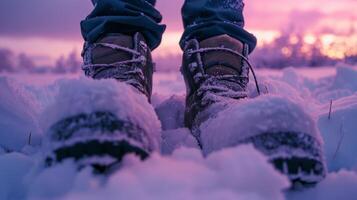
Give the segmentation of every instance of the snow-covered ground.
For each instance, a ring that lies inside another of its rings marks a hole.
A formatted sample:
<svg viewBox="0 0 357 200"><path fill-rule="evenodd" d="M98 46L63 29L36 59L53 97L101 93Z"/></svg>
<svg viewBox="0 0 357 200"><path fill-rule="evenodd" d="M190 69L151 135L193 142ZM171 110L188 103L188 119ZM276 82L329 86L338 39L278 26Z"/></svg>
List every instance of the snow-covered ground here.
<svg viewBox="0 0 357 200"><path fill-rule="evenodd" d="M143 162L134 156L127 156L122 168L109 177L95 176L87 169L77 172L71 160L44 170L41 164L44 149L43 140L46 130L46 122L53 120L58 113L74 112L71 106L62 106L62 102L69 102L88 96L95 99L105 94L109 90L112 95L111 100L95 102L92 107L89 100L72 103L89 109L94 106L108 105L107 102L122 102L128 97L119 91L128 91L125 85L112 82L108 83L112 89L102 90L103 86L92 86L86 79L75 77L13 75L1 75L0 83L0 199L187 199L269 199L273 200L286 199L319 199L323 200L336 199L356 199L357 195L357 124L357 68L341 66L335 68L303 69L298 70L289 68L282 71L258 70L260 86L264 94L258 97L251 82L249 86L249 95L251 99L231 107L217 116L217 120L205 126L208 138L212 139L206 143L214 142L206 153L206 157L198 150L196 142L187 129L183 127L183 121L185 86L179 73L163 74L155 74L153 102L157 115L152 117L153 124L158 117L162 124L161 141L161 153L155 153ZM329 173L325 180L313 188L300 191L285 191L290 186L287 178L281 175L267 162L267 158L249 145L241 145L234 147L222 148L229 145L221 135L216 141L214 131L237 133L261 129L267 127L312 130L316 128L316 134L321 133ZM143 114L142 109L150 109L143 98L141 106L129 108ZM302 124L298 119L303 115L312 116L313 123ZM279 118L280 109L290 111L283 118ZM129 115L117 106L118 113ZM129 92L133 96L130 100L142 101ZM267 122L266 116L272 116ZM91 92L93 87L97 92ZM238 126L243 123L247 126Z"/></svg>

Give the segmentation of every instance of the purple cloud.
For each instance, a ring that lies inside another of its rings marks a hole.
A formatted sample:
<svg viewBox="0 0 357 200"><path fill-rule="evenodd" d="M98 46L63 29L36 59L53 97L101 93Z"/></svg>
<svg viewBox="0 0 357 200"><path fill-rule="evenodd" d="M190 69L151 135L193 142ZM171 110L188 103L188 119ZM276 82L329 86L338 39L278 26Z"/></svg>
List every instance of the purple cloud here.
<svg viewBox="0 0 357 200"><path fill-rule="evenodd" d="M66 39L73 39L77 40L81 38L79 24L82 19L92 10L91 0L0 0L0 36L19 37L34 37ZM308 23L315 23L323 17L337 17L346 18L349 14L354 16L350 10L357 5L356 0L344 0L336 1L322 0L310 1L306 0L298 2L294 0L274 0L270 1L252 0L246 0L246 8L245 13L248 27L254 29L280 29L288 23L291 23L290 18L299 27L304 26ZM164 17L164 21L168 26L168 31L182 31L182 25L180 11L184 0L157 0L157 7L161 12ZM339 12L343 14L326 13L322 11L322 7L318 7L325 4L336 8L335 12ZM324 16L320 13L325 13Z"/></svg>
<svg viewBox="0 0 357 200"><path fill-rule="evenodd" d="M44 37L51 38L74 39L81 39L79 24L81 20L85 18L87 14L91 11L92 5L90 0L11 0L0 0L0 36L21 37ZM170 1L166 0L158 0L157 7L165 17L164 22L169 24L169 29L174 30L180 30L182 26L181 21L180 10L183 0Z"/></svg>
<svg viewBox="0 0 357 200"><path fill-rule="evenodd" d="M49 1L39 0L0 0L0 35L4 36L35 37L48 37L65 38L69 39L74 38L79 38L80 36L79 22L86 16L91 9L91 5L90 1L78 0L53 0Z"/></svg>

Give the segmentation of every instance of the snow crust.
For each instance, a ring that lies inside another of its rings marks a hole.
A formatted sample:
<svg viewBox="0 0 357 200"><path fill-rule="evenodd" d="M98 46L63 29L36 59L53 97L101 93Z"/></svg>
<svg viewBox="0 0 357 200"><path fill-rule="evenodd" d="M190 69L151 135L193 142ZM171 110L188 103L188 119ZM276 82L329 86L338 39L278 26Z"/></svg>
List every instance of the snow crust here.
<svg viewBox="0 0 357 200"><path fill-rule="evenodd" d="M184 99L181 95L185 91L183 83L179 84L176 79L160 81L156 79L156 91L164 88L165 96L153 95L155 110L143 97L127 86L114 81L94 81L86 79L60 80L45 86L32 86L7 77L0 77L0 199L103 199L182 199L321 199L325 200L340 199L354 200L356 196L357 176L357 159L355 155L357 151L357 69L338 67L335 75L313 80L301 75L299 71L291 68L283 70L280 75L268 75L260 74L259 81L264 95L257 97L254 85L250 83L248 93L251 100L244 100L224 109L203 125L206 147L203 152L208 156L203 156L189 130L183 127ZM97 109L110 109L122 117L126 117L144 125L148 131L160 129L160 120L164 130L159 134L153 134L153 140L161 142L161 154L155 153L147 160L143 162L131 155L126 157L123 168L106 177L92 175L89 168L77 173L74 162L68 161L50 168L43 169L41 164L42 152L40 145L47 127L63 116L79 112L89 112ZM289 184L286 178L274 170L263 155L249 145L234 146L234 142L264 130L281 129L301 129L318 138L323 143L329 173L324 181L313 188L294 192L285 191ZM172 85L172 93L180 95L170 98L166 97ZM132 113L142 113L133 117Z"/></svg>

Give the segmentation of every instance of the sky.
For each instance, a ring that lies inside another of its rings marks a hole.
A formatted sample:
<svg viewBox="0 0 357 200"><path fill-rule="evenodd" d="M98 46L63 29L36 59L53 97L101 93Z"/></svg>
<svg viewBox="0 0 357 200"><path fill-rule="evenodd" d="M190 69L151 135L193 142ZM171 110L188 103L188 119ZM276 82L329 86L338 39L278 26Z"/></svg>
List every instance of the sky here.
<svg viewBox="0 0 357 200"><path fill-rule="evenodd" d="M83 42L80 34L79 23L91 10L92 6L89 0L52 0L48 1L40 0L0 0L0 48L6 48L11 50L16 53L25 53L29 55L39 63L48 63L52 62L61 55L65 55L74 50L80 52L82 47ZM357 0L340 0L336 1L330 0L302 0L298 1L294 0L246 0L246 4L244 13L246 20L246 29L256 35L258 39L258 45L269 42L283 32L292 30L312 35L319 35L336 36L351 35L352 31L357 30ZM157 0L157 7L161 12L164 18L164 22L168 27L163 39L161 47L154 51L154 55L159 56L165 56L178 53L180 50L177 44L182 32L182 25L180 13L180 9L184 0Z"/></svg>

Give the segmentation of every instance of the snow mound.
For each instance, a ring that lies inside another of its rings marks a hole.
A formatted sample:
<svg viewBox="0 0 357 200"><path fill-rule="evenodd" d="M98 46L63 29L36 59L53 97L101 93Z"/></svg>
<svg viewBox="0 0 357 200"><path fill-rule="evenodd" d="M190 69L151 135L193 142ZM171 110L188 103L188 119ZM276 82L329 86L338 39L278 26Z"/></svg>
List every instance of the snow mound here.
<svg viewBox="0 0 357 200"><path fill-rule="evenodd" d="M157 117L153 108L149 103L145 96L141 94L126 84L113 80L93 80L85 77L78 79L70 79L57 81L59 90L54 102L45 109L41 118L41 126L45 132L55 123L67 117L77 115L83 113L89 114L94 112L103 111L107 111L115 114L118 119L129 121L143 129L147 135L148 143L151 148L158 151L160 149L159 144L160 138L161 124Z"/></svg>
<svg viewBox="0 0 357 200"><path fill-rule="evenodd" d="M33 163L33 159L19 153L8 153L10 154L0 155L0 199L23 199L25 185L24 184L24 178L29 172L32 168Z"/></svg>
<svg viewBox="0 0 357 200"><path fill-rule="evenodd" d="M288 180L273 169L273 167L268 163L266 158L252 147L248 145L213 153L205 159L198 150L190 149L180 149L174 152L172 156L168 157L161 156L155 153L150 158L143 162L134 156L127 156L125 160L125 166L103 182L103 178L91 176L89 170L85 170L78 174L74 173L70 163L65 163L55 168L45 170L38 175L35 182L31 183L30 193L30 197L34 199L43 198L80 199L100 199L104 197L108 199L203 199L222 199L277 200L284 199L283 189L289 186ZM59 175L61 176L61 181L56 178Z"/></svg>
<svg viewBox="0 0 357 200"><path fill-rule="evenodd" d="M351 68L345 67L339 67L338 66L337 71L334 81L333 81L331 86L330 89L340 89L338 90L344 89L349 90L353 92L357 92L357 71Z"/></svg>
<svg viewBox="0 0 357 200"><path fill-rule="evenodd" d="M350 96L356 93L357 91L357 71L352 68L342 67L338 67L336 70L336 75L334 76L325 78L319 81L320 83L319 87L314 91L314 93L317 99L322 103L327 103L331 101L329 100L338 100L338 99Z"/></svg>
<svg viewBox="0 0 357 200"><path fill-rule="evenodd" d="M192 135L190 130L186 128L181 128L179 129L175 129L164 131L162 133L161 149L161 153L165 155L170 155L173 151L182 147L199 149L199 147L196 139Z"/></svg>
<svg viewBox="0 0 357 200"><path fill-rule="evenodd" d="M138 95L132 88L111 80L93 81L85 78L73 80L61 80L44 87L32 87L4 77L0 81L0 199L100 199L104 197L108 199L287 199L313 199L322 200L339 199L354 200L357 196L355 188L357 184L356 132L357 128L357 71L349 68L339 67L335 75L316 80L312 80L302 76L298 70L290 68L280 72L282 76L259 76L259 82L264 95L258 97L253 82L249 84L249 100L244 100L220 112L208 122L202 125L205 142L204 157L198 148L196 141L188 129L182 128L185 101L181 95L167 99L168 94L184 94L184 84L176 78L156 81L156 91L164 91L164 95L154 95L155 111L142 95ZM88 168L77 173L75 163L69 160L51 168L43 169L41 163L41 153L38 153L41 135L54 122L66 116L80 112L90 112L97 109L108 109L123 117L144 125L146 130L154 131L154 140L161 143L161 154L155 153L147 160L143 162L131 154L127 157L122 170L115 171L110 177L96 176ZM264 131L278 130L302 130L324 141L325 155L330 172L324 181L313 188L295 192L283 192L289 185L287 179L274 170L265 157L249 145L242 145L229 149L225 147L235 146L238 141ZM329 109L331 99L333 103L331 115L329 120ZM160 124L158 117L161 121L164 131L159 134ZM29 144L29 131L33 135ZM38 115L43 121L38 125Z"/></svg>
<svg viewBox="0 0 357 200"><path fill-rule="evenodd" d="M356 146L357 138L357 125L356 121L357 117L357 94L351 96L339 99L333 102L331 109L331 114L329 114L329 110L330 104L327 104L321 109L326 112L321 114L319 119L318 124L320 130L323 135L325 142L325 152L328 164L329 170L334 171L341 169L357 169L357 161L356 157L355 152L357 152L357 144Z"/></svg>
<svg viewBox="0 0 357 200"><path fill-rule="evenodd" d="M176 129L184 127L184 117L185 103L184 96L179 96L173 95L173 96L166 100L160 104L155 108L157 114L159 118L162 123L162 129L165 130Z"/></svg>
<svg viewBox="0 0 357 200"><path fill-rule="evenodd" d="M314 188L303 191L296 192L287 194L287 198L290 200L313 199L316 200L338 200L336 199L351 200L356 199L357 193L356 187L357 183L357 173L343 170L337 173L333 173L329 174L325 180L320 183Z"/></svg>
<svg viewBox="0 0 357 200"><path fill-rule="evenodd" d="M0 77L0 147L4 151L10 152L15 151L20 151L24 146L30 142L31 144L39 144L39 139L38 134L39 130L37 122L39 111L39 106L35 98L20 84L16 81L5 77ZM31 141L29 141L30 134L32 138ZM1 149L0 152L1 155Z"/></svg>
<svg viewBox="0 0 357 200"><path fill-rule="evenodd" d="M292 132L305 133L310 135L317 139L322 145L323 141L317 129L315 121L311 117L303 108L304 107L286 98L276 95L263 95L253 99L241 100L232 103L214 117L209 119L200 126L201 136L200 135L204 153L207 154L230 146L234 146L246 139L263 133L278 132Z"/></svg>

